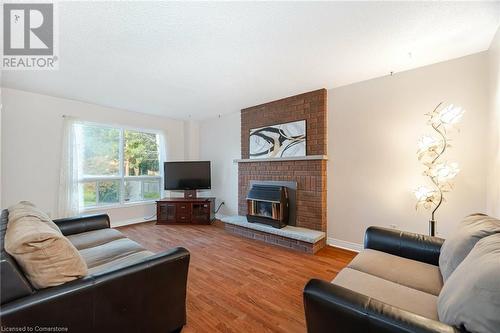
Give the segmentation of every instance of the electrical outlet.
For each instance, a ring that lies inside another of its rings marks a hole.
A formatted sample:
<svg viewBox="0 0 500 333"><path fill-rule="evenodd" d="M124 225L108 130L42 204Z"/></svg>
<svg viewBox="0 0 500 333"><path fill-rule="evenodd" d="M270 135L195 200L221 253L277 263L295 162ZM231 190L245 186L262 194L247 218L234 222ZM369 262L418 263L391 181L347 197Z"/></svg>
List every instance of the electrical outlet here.
<svg viewBox="0 0 500 333"><path fill-rule="evenodd" d="M390 224L389 227L393 229L399 229L399 226L395 224Z"/></svg>

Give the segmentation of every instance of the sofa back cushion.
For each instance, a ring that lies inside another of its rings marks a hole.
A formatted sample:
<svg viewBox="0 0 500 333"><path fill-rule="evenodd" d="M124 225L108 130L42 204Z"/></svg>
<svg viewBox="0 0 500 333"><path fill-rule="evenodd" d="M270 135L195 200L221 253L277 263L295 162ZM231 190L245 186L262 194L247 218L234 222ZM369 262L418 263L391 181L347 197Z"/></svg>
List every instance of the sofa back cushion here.
<svg viewBox="0 0 500 333"><path fill-rule="evenodd" d="M5 236L5 249L17 262L23 271L25 275L34 287L39 289L59 285L86 275L87 273L87 267L85 262L78 251L51 221L49 223L39 216L36 208L30 214L28 205L21 208L25 213L14 214L14 219L9 219ZM16 207L12 211L20 208Z"/></svg>
<svg viewBox="0 0 500 333"><path fill-rule="evenodd" d="M24 274L13 257L5 251L4 244L5 232L6 234L8 219L8 209L1 210L0 223L0 296L2 305L14 300L20 298L30 295L33 291L32 287L25 277Z"/></svg>
<svg viewBox="0 0 500 333"><path fill-rule="evenodd" d="M438 299L438 313L440 321L458 327L464 328L469 332L488 333L498 332L500 328L500 232L481 239L451 275L444 285Z"/></svg>
<svg viewBox="0 0 500 333"><path fill-rule="evenodd" d="M441 249L439 260L439 267L442 275L445 282L457 267L466 257L478 241L485 237L496 233L500 233L500 220L494 218L483 214L473 214L466 217L460 224L456 232L446 239Z"/></svg>

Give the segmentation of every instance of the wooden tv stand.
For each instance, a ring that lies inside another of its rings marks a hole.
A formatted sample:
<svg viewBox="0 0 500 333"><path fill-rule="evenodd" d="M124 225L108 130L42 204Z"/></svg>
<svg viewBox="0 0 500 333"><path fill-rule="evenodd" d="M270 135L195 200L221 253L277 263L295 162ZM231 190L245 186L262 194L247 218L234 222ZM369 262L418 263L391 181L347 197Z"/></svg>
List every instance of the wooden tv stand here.
<svg viewBox="0 0 500 333"><path fill-rule="evenodd" d="M167 198L156 201L157 205L157 224L210 224L215 217L215 198L211 197L204 198L192 198L188 199L184 198Z"/></svg>

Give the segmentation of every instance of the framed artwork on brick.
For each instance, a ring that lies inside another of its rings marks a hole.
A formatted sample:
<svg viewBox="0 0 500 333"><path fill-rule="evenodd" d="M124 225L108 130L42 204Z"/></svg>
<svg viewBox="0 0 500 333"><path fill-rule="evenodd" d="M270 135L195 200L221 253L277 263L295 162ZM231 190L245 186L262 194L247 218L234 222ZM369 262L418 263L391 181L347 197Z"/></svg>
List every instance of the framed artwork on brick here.
<svg viewBox="0 0 500 333"><path fill-rule="evenodd" d="M250 152L249 155L250 159L269 158L300 157L306 156L306 120L300 120L298 121L263 127L250 130L249 143Z"/></svg>

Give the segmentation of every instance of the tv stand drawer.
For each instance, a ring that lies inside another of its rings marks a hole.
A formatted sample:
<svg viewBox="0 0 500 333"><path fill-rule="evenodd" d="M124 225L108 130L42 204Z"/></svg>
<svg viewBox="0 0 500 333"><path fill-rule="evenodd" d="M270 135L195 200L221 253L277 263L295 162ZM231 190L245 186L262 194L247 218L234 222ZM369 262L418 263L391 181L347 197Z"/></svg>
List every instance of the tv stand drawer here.
<svg viewBox="0 0 500 333"><path fill-rule="evenodd" d="M181 223L189 223L191 220L191 218L189 214L178 214L177 217L177 221Z"/></svg>

